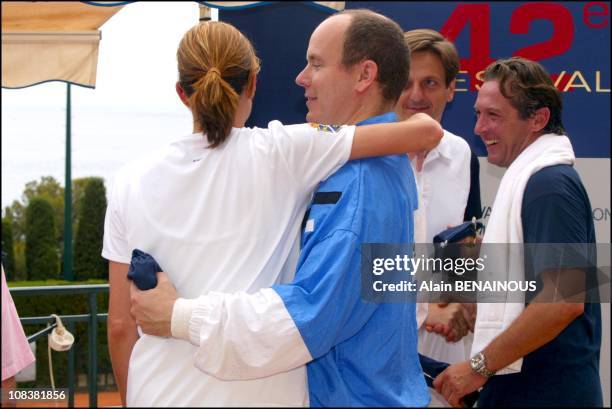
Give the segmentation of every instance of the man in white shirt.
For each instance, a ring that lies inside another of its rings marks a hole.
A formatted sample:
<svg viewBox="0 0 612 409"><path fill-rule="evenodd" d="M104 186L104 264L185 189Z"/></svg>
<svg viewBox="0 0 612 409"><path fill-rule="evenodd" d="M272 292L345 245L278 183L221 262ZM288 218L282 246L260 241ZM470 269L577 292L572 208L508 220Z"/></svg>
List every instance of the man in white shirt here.
<svg viewBox="0 0 612 409"><path fill-rule="evenodd" d="M432 243L434 236L444 229L481 216L478 160L465 140L446 130L439 145L422 156L410 155L419 193L419 207L415 214L415 243ZM459 57L455 46L436 31L427 29L416 29L405 33L404 38L411 51L411 64L408 83L396 105L396 113L400 119L405 119L418 112L425 112L440 123L447 103L453 100L455 88L455 79L460 67ZM473 327L475 309L473 305L454 303L446 305L419 303L417 307L417 320L419 327L419 353L443 362L453 363L465 360L471 344L471 336L462 339ZM434 390L430 406L449 405Z"/></svg>

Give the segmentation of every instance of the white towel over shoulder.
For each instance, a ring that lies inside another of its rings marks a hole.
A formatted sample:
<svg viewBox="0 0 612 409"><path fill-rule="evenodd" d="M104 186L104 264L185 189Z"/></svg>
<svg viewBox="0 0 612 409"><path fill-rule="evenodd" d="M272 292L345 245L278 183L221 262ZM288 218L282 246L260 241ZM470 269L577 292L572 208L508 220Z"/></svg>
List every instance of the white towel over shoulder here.
<svg viewBox="0 0 612 409"><path fill-rule="evenodd" d="M521 213L524 190L529 179L532 175L543 168L561 164L573 165L575 158L573 149L567 135L546 134L539 137L518 156L507 170L502 179L496 196L483 240L483 244L490 243L523 243L523 234ZM472 347L472 356L481 351L495 338L506 329L522 313L525 303L513 302L511 303L479 303ZM524 280L524 258L513 249L504 253L514 255L503 260L498 267L508 272L507 280ZM522 364L522 358L497 372L503 374L520 372Z"/></svg>

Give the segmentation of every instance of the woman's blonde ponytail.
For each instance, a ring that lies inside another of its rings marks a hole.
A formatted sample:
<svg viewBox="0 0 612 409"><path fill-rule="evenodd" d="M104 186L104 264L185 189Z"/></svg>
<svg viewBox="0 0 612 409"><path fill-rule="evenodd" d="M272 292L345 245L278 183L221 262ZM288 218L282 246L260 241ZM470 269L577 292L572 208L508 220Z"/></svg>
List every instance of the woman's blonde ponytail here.
<svg viewBox="0 0 612 409"><path fill-rule="evenodd" d="M179 76L179 82L189 99L194 119L206 135L211 148L219 147L230 134L241 93L250 85L259 69L259 64L252 45L236 28L224 22L202 22L187 32L180 43L177 53Z"/></svg>

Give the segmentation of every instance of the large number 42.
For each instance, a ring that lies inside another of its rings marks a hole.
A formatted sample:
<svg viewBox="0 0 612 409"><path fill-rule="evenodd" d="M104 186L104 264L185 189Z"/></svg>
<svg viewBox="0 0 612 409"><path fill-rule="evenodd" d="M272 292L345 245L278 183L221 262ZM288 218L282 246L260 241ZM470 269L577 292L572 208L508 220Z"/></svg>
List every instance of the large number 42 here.
<svg viewBox="0 0 612 409"><path fill-rule="evenodd" d="M572 45L574 33L574 23L572 15L567 8L560 4L554 3L527 3L516 8L511 15L510 30L511 34L528 34L532 21L544 19L552 23L553 31L552 36L546 41L519 49L514 52L512 56L520 56L537 61L565 53ZM470 50L469 57L461 59L461 69L470 72L472 88L476 82L475 75L493 61L490 51L490 5L486 4L466 4L458 5L440 31L447 38L454 41L469 23L470 30Z"/></svg>

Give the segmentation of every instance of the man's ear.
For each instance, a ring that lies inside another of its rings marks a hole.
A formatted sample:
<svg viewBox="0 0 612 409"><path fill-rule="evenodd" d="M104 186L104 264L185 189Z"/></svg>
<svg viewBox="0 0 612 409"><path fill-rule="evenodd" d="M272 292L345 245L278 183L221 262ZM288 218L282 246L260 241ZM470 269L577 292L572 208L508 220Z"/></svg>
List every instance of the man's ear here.
<svg viewBox="0 0 612 409"><path fill-rule="evenodd" d="M184 90L181 86L179 82L177 80L175 87L177 93L180 99L186 107L190 108L189 98L187 96Z"/></svg>
<svg viewBox="0 0 612 409"><path fill-rule="evenodd" d="M536 110L531 119L532 125L532 131L539 134L541 130L545 128L548 123L550 119L550 109L547 107L543 107Z"/></svg>
<svg viewBox="0 0 612 409"><path fill-rule="evenodd" d="M378 76L378 66L374 61L370 60L366 60L358 64L359 75L357 84L355 89L359 92L363 92L369 88L376 80Z"/></svg>
<svg viewBox="0 0 612 409"><path fill-rule="evenodd" d="M446 101L447 103L451 102L454 98L455 89L456 85L456 79L450 82L447 88L447 96Z"/></svg>

